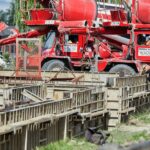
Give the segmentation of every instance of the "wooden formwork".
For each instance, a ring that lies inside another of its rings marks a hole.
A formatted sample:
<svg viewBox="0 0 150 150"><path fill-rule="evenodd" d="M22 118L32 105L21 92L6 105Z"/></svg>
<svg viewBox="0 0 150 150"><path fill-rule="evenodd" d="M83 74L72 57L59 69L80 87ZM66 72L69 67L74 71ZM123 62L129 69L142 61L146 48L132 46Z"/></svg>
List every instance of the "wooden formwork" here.
<svg viewBox="0 0 150 150"><path fill-rule="evenodd" d="M92 81L90 75L89 77L87 80L87 82L85 79L77 82L65 81L67 82L61 81L56 81L51 83L59 84L63 85L63 84L77 85L87 86L92 88L93 86L93 89L99 89L101 90L97 92L99 93L103 91L105 96L102 98L105 99L105 103L107 102L106 106L108 111L110 111L110 115L109 124L110 127L114 127L123 120L124 120L125 117L123 116L129 116L127 115L131 112L134 112L136 109L144 107L144 106L149 104L149 100L148 96L150 93L146 75L140 75L142 76L128 77L120 77L116 76L112 77L108 76L106 78L106 84L104 84L99 80L91 82ZM89 111L88 107L87 109L86 107L87 112ZM96 77L98 77L97 74Z"/></svg>
<svg viewBox="0 0 150 150"><path fill-rule="evenodd" d="M87 112L91 113L93 111L98 111L106 109L105 92L103 92L102 87L103 86L92 86L82 85L68 84L70 82L67 82L67 84L62 84L64 82L61 82L61 84L57 84L56 83L52 85L47 85L48 91L48 95L54 98L54 99L67 98L71 97L72 99L72 104L73 102L75 107L76 105L80 106L82 112Z"/></svg>
<svg viewBox="0 0 150 150"><path fill-rule="evenodd" d="M131 99L129 105L130 103L130 107L133 107L134 105L135 109L136 110L140 110L146 108L148 108L150 105L150 93L143 95L138 96L140 97L135 97Z"/></svg>
<svg viewBox="0 0 150 150"><path fill-rule="evenodd" d="M65 131L64 133L65 127L65 117L62 117L62 118L55 120L54 119L52 123L51 121L43 122L36 124L35 123L20 127L14 131L3 134L0 134L0 150L30 150L34 149L38 146L46 145L47 144L51 142L57 141L64 138Z"/></svg>
<svg viewBox="0 0 150 150"><path fill-rule="evenodd" d="M125 98L123 100L122 95L122 89L120 88L108 88L106 89L107 93L107 111L108 109L110 113L110 117L108 125L110 127L114 127L118 124L121 123L122 115L123 114L128 114L130 112L135 110L135 107L130 107L129 100L131 99Z"/></svg>
<svg viewBox="0 0 150 150"><path fill-rule="evenodd" d="M13 131L2 134L0 134L0 150L31 150L37 148L35 147L43 146L49 143L64 139L67 137L71 137L69 138L76 137L82 135L83 135L84 131L89 127L93 127L97 126L101 129L106 129L107 124L106 126L107 115L102 116L104 115L95 116L97 117L91 119L89 118L85 119L84 123L83 125L82 119L77 119L77 116L74 114L66 116L65 116L58 119L54 119L53 121L49 121L29 124L18 128Z"/></svg>
<svg viewBox="0 0 150 150"><path fill-rule="evenodd" d="M34 78L28 77L18 77L14 76L14 73L10 76L11 75L7 76L2 76L1 74L0 79L0 84L4 85L5 84L12 86L27 84L33 84L42 83L42 81L40 80L35 80Z"/></svg>
<svg viewBox="0 0 150 150"><path fill-rule="evenodd" d="M119 77L112 77L108 78L110 86L117 87L121 87L132 86L136 86L144 84L147 82L147 76L145 75L136 75L138 76L133 76Z"/></svg>
<svg viewBox="0 0 150 150"><path fill-rule="evenodd" d="M4 100L12 100L18 102L16 101L20 101L24 99L22 94L24 90L27 90L44 99L45 99L47 93L46 89L46 85L42 84L36 85L37 84L30 86L23 86L19 87L7 88L4 89Z"/></svg>
<svg viewBox="0 0 150 150"><path fill-rule="evenodd" d="M27 150L50 142L64 138L67 136L71 137L74 136L78 136L84 132L87 127L103 126L107 125L108 112L109 110L110 116L108 123L108 127L114 127L124 119L124 116L127 116L131 112L149 105L150 101L149 83L147 83L147 76L123 77L118 77L118 75L114 74L73 73L67 72L61 72L57 74L54 72L49 73L45 72L48 79L46 82L45 86L41 85L34 85L40 88L36 88L32 85L18 88L14 87L5 88L6 92L5 97L5 101L14 101L18 102L24 99L23 91L27 90L34 94L39 96L43 101L31 103L26 105L19 105L19 107L10 108L0 113L0 138L2 142L0 142L0 146L4 149L12 150L7 145L9 142L9 138L14 138L14 142L9 145L13 145L16 141L20 139L22 144ZM1 92L0 90L0 95L3 95L3 88ZM54 133L53 137L49 134ZM60 124L62 125L60 130ZM31 139L31 135L34 137Z"/></svg>
<svg viewBox="0 0 150 150"><path fill-rule="evenodd" d="M81 116L77 116L75 115L69 116L68 131L68 137L78 137L84 135L85 131L89 128L94 127L96 127L102 130L107 130L108 118L108 113L104 113L106 114L101 114L94 116L96 117L89 118L91 117L83 118Z"/></svg>
<svg viewBox="0 0 150 150"><path fill-rule="evenodd" d="M102 92L101 88L97 88L89 87L78 85L63 85L65 86L59 85L48 85L46 86L54 92L61 90L63 96L55 100L51 99L50 101L48 98L44 101L39 103L35 103L28 105L23 105L20 107L7 110L0 112L0 150L19 150L23 149L30 150L38 146L44 145L49 143L55 141L62 139L68 136L69 137L77 136L84 132L88 127L93 127L98 126L102 128L106 127L106 121L108 117L107 114L106 106L104 98L104 92ZM22 88L12 88L13 93L17 93L18 92L21 96ZM38 89L31 88L30 89L28 85L28 90L34 92L36 91L38 94ZM15 99L20 100L20 97L16 96ZM12 97L13 94L12 95L8 97L8 99Z"/></svg>
<svg viewBox="0 0 150 150"><path fill-rule="evenodd" d="M109 81L108 87L105 88L105 89L107 93L107 108L110 112L110 116L109 123L108 122L109 127L114 127L118 124L121 123L122 119L123 121L126 115L127 117L129 113L138 110L138 109L150 104L149 100L150 92L148 88L147 77L144 75L145 76L126 77L110 78Z"/></svg>
<svg viewBox="0 0 150 150"><path fill-rule="evenodd" d="M30 101L30 99L27 99L23 94L24 91L26 90L31 92L37 96L43 99L45 99L47 94L46 91L46 87L43 83L43 85L35 85L29 86L13 87L4 87L0 89L0 100L1 108L5 109L6 105L8 106L13 105L13 107L17 107L18 104L20 104L20 105L26 102Z"/></svg>
<svg viewBox="0 0 150 150"><path fill-rule="evenodd" d="M14 126L19 123L20 126L23 125L29 124L39 120L45 119L45 121L48 117L50 119L52 116L52 120L58 113L58 115L64 113L64 114L71 110L72 110L73 107L71 101L72 103L72 99L67 99L63 100L57 101L50 102L52 101L47 101L29 106L23 107L16 109L14 109L3 112L0 113L0 128L1 128L0 132L5 132L5 131L13 129L13 125Z"/></svg>
<svg viewBox="0 0 150 150"><path fill-rule="evenodd" d="M58 100L68 98L70 97L70 92L76 91L80 91L86 89L87 89L87 87L82 85L75 85L65 84L67 83L63 84L59 84L57 81L57 83L53 84L55 83L51 84L47 84L47 98L52 98L54 100Z"/></svg>
<svg viewBox="0 0 150 150"><path fill-rule="evenodd" d="M56 117L61 114L62 115L71 111L75 111L82 114L83 113L87 113L87 115L91 115L96 112L103 113L105 113L106 112L104 96L104 92L98 92L92 93L92 89L80 89L82 90L74 91L68 91L69 97L69 98L58 100L57 101L53 100L49 101L50 100L46 100L40 103L34 103L31 105L24 106L14 109L7 110L3 112L0 113L0 124L1 130L0 132L2 132L6 130L10 130L10 126L15 124L20 123L20 125L24 125L28 123L31 123L36 120L46 118L49 116Z"/></svg>
<svg viewBox="0 0 150 150"><path fill-rule="evenodd" d="M108 78L113 77L119 77L119 75L118 74L110 73L100 73L84 72L73 72L67 71L69 72L62 71L64 72L42 72L42 76L43 76L46 78L44 79L50 82L53 81L64 81L65 79L65 83L67 81L72 81L72 83L82 85L91 85L95 86L96 85L100 85L98 84L105 86L107 83Z"/></svg>
<svg viewBox="0 0 150 150"><path fill-rule="evenodd" d="M98 73L82 72L65 71L62 71L58 72L52 71L50 72L42 72L42 79L43 81L47 81L58 80L56 81L62 80L62 79L66 81L69 80L73 80L74 78L74 82L79 81L89 82L94 83L93 85L97 82L101 82L101 84L105 85L109 77L119 77L119 75L114 73ZM3 82L4 78L8 82L9 79L12 83L18 83L20 79L22 81L20 82L25 82L26 79L28 83L29 82L37 82L37 79L25 77L15 77L15 71L0 71L0 74L4 76L0 76L0 80L1 78ZM10 75L14 75L12 76L10 78Z"/></svg>

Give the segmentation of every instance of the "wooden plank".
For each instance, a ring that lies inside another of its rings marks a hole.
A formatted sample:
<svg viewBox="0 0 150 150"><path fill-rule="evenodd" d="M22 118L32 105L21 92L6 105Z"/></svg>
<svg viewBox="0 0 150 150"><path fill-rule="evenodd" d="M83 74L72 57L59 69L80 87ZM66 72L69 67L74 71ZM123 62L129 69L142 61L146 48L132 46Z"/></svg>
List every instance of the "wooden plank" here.
<svg viewBox="0 0 150 150"><path fill-rule="evenodd" d="M22 95L26 97L35 102L40 102L45 101L45 100L31 92L25 89L24 89L22 93Z"/></svg>

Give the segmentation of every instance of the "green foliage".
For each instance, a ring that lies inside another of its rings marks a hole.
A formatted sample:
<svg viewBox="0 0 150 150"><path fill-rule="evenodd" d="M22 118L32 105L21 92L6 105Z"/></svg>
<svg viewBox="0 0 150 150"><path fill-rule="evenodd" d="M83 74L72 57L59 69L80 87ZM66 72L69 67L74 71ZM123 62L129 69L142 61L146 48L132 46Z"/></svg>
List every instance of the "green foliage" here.
<svg viewBox="0 0 150 150"><path fill-rule="evenodd" d="M23 13L20 7L20 0L14 0L16 1L15 4L16 4L15 7L15 23L20 32L24 32L26 27L23 22L23 16L22 15ZM25 13L24 16L26 17Z"/></svg>
<svg viewBox="0 0 150 150"><path fill-rule="evenodd" d="M14 13L15 15L15 4L13 0L10 4L10 8L7 10L8 20L8 25L13 26L15 25L15 18Z"/></svg>
<svg viewBox="0 0 150 150"><path fill-rule="evenodd" d="M10 56L11 55L7 52L3 54L4 60L7 62L9 62Z"/></svg>
<svg viewBox="0 0 150 150"><path fill-rule="evenodd" d="M16 3L15 7L15 11L16 9L15 14L15 23L21 33L22 32L28 31L28 28L24 23L25 20L29 20L30 18L29 13L30 15L29 11L35 7L34 4L34 0L29 0L25 1L21 0L23 1L19 0L15 0L15 5ZM36 8L40 8L41 6L40 4L39 6L39 2L36 6ZM38 2L37 0L36 2Z"/></svg>
<svg viewBox="0 0 150 150"><path fill-rule="evenodd" d="M6 12L5 12L1 10L0 13L0 21L6 22L7 24L6 16Z"/></svg>
<svg viewBox="0 0 150 150"><path fill-rule="evenodd" d="M10 8L5 11L2 11L1 9L0 14L0 21L4 22L10 26L14 26L15 24L15 16L14 18L15 10L15 5L13 1L10 3Z"/></svg>

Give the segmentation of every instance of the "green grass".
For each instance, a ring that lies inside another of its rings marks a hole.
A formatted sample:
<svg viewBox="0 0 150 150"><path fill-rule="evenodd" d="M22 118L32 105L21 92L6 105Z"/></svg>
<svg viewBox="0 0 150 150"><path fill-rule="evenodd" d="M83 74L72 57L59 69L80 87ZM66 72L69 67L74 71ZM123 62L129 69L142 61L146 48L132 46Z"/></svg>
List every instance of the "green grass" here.
<svg viewBox="0 0 150 150"><path fill-rule="evenodd" d="M123 144L127 143L140 141L143 140L150 140L150 131L149 133L146 131L141 131L137 132L135 131L131 132L127 131L121 131L117 129L116 129L111 132L111 133L113 137L113 142L119 144ZM136 124L138 125L142 125L142 126L150 124L150 109L148 109L142 112L139 112L131 116L129 120L135 120ZM127 127L128 129L128 126ZM140 129L140 126L139 127Z"/></svg>
<svg viewBox="0 0 150 150"><path fill-rule="evenodd" d="M112 142L117 144L121 144L132 143L137 142L143 140L150 140L150 134L148 133L146 132L148 131L134 132L128 132L115 130L111 132L112 136L113 136L113 140Z"/></svg>
<svg viewBox="0 0 150 150"><path fill-rule="evenodd" d="M36 149L38 150L97 150L98 146L85 141L84 139L73 139L75 140L71 140L61 141L50 144L47 146Z"/></svg>
<svg viewBox="0 0 150 150"><path fill-rule="evenodd" d="M108 142L112 142L117 144L124 145L134 143L139 141L150 140L150 132L144 131L138 131L140 132L134 131L131 132L127 131L120 131L119 128L118 129L114 129L111 133L112 136L108 139ZM75 140L71 140L61 141L50 144L47 146L36 149L38 150L97 150L98 146L88 142L83 139L73 139ZM134 119L141 123L144 125L150 124L150 108L149 110L145 110L147 111L137 113L129 118L134 120ZM129 127L125 125L127 128Z"/></svg>
<svg viewBox="0 0 150 150"><path fill-rule="evenodd" d="M136 119L140 122L144 124L150 124L150 109L144 111L143 112L139 112L134 115L129 118L131 119Z"/></svg>
<svg viewBox="0 0 150 150"><path fill-rule="evenodd" d="M38 150L97 150L98 146L88 142L83 139L75 139L73 140L60 141L58 142L52 143L47 146L36 149ZM114 131L111 131L112 137L111 136L108 140L108 142L112 142L116 144L123 145L139 142L139 141L150 140L150 133L147 133L147 131L137 132L128 132L116 130L112 130Z"/></svg>
<svg viewBox="0 0 150 150"><path fill-rule="evenodd" d="M60 141L58 142L52 143L44 147L38 148L36 149L39 150L97 150L98 146L94 144L88 142L83 139L75 139L73 140ZM148 131L136 132L128 132L116 130L112 130L114 131L111 131L112 137L111 136L108 140L108 142L112 142L120 145L124 145L139 142L139 141L150 140L150 133L146 132Z"/></svg>

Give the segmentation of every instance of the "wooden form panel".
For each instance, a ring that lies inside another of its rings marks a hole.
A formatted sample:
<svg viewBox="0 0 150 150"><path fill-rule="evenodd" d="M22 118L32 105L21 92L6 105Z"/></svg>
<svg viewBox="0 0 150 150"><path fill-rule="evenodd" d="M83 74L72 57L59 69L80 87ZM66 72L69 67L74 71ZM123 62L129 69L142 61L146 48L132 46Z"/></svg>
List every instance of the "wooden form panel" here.
<svg viewBox="0 0 150 150"><path fill-rule="evenodd" d="M104 115L99 115L93 118L87 118L83 123L82 119L76 120L77 116L75 115L69 115L66 119L66 116L55 120L52 121L54 122L48 121L39 123L35 124L35 123L24 126L19 128L14 132L10 132L2 134L0 134L0 150L32 150L36 148L37 147L46 145L52 142L53 142L64 139L66 133L66 137L77 137L83 134L88 127L98 127L101 129L106 129L107 125L106 119L107 120L108 119L108 115L106 114Z"/></svg>
<svg viewBox="0 0 150 150"><path fill-rule="evenodd" d="M49 115L57 115L61 114L66 113L72 110L80 110L81 113L85 113L86 112L90 113L100 111L106 111L106 106L104 98L104 92L92 93L92 89L88 89L86 90L80 89L82 90L70 92L70 98L54 101L46 101L36 104L29 105L27 106L23 106L20 108L9 110L0 113L0 125L2 126L6 126L12 124L21 122L30 121L33 119L44 116Z"/></svg>
<svg viewBox="0 0 150 150"><path fill-rule="evenodd" d="M4 90L5 97L3 98L6 100L10 100L19 101L23 100L23 97L22 92L25 90L27 90L31 92L44 99L45 99L47 93L46 90L46 85L42 84L38 85L26 86L21 87L23 86L20 87L6 88ZM22 98L21 96L22 94Z"/></svg>
<svg viewBox="0 0 150 150"><path fill-rule="evenodd" d="M65 117L63 117L58 120L54 120L53 122L47 121L49 122L44 122L36 124L30 124L26 126L21 127L14 132L11 132L3 134L0 135L0 150L30 150L34 149L38 146L42 146L47 144L51 142L57 141L64 138Z"/></svg>
<svg viewBox="0 0 150 150"><path fill-rule="evenodd" d="M150 94L148 86L147 77L146 75L141 75L143 76L125 77L109 78L108 81L109 84L108 85L112 87L106 87L107 95L107 108L110 112L110 116L109 123L108 122L109 127L114 127L123 120L131 112L133 112L139 109L140 108L144 108L146 104L148 107L150 104L149 100Z"/></svg>
<svg viewBox="0 0 150 150"><path fill-rule="evenodd" d="M119 77L111 77L107 79L109 79L109 83L108 81L109 85L111 85L113 87L123 87L132 86L136 86L144 84L148 83L147 82L147 76L145 75L136 75L138 76L133 76Z"/></svg>

